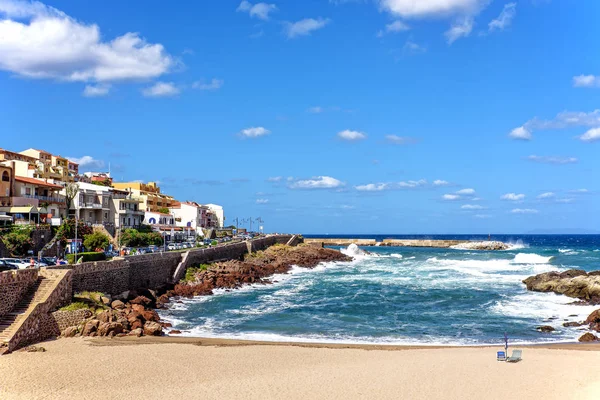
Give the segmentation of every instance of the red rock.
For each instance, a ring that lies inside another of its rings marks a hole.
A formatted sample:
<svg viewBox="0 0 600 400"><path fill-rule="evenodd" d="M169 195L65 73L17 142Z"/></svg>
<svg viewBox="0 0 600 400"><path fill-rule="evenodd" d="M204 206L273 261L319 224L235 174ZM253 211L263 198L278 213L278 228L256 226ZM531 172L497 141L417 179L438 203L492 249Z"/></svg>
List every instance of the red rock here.
<svg viewBox="0 0 600 400"><path fill-rule="evenodd" d="M587 318L585 322L589 324L593 323L600 322L600 309L593 311Z"/></svg>
<svg viewBox="0 0 600 400"><path fill-rule="evenodd" d="M72 327L67 327L62 333L63 336L66 337L72 337L76 336L78 332L78 328L75 326L70 326Z"/></svg>
<svg viewBox="0 0 600 400"><path fill-rule="evenodd" d="M171 330L170 329L169 334L181 334L181 331L179 330Z"/></svg>
<svg viewBox="0 0 600 400"><path fill-rule="evenodd" d="M581 342L587 342L596 341L600 339L593 334L588 332L583 335L578 339L580 343Z"/></svg>
<svg viewBox="0 0 600 400"><path fill-rule="evenodd" d="M137 304L133 304L132 306L132 310L136 312L141 314L142 313L145 311L145 307L142 305Z"/></svg>
<svg viewBox="0 0 600 400"><path fill-rule="evenodd" d="M144 334L150 336L161 336L162 334L162 328L160 324L156 322L152 321L147 321L144 325Z"/></svg>
<svg viewBox="0 0 600 400"><path fill-rule="evenodd" d="M129 302L132 304L147 305L148 305L152 302L150 299L144 296L139 296Z"/></svg>
<svg viewBox="0 0 600 400"><path fill-rule="evenodd" d="M139 337L142 336L143 332L142 328L136 328L138 329L131 330L128 335L131 336L135 336Z"/></svg>
<svg viewBox="0 0 600 400"><path fill-rule="evenodd" d="M168 328L172 327L172 324L168 322L164 322L160 324L164 327L162 328Z"/></svg>
<svg viewBox="0 0 600 400"><path fill-rule="evenodd" d="M107 310L98 314L97 317L98 320L104 323L112 322L113 320L113 315L111 310Z"/></svg>
<svg viewBox="0 0 600 400"><path fill-rule="evenodd" d="M90 336L91 334L96 332L100 322L99 320L92 320L88 322L87 322L84 327L82 331L82 336Z"/></svg>
<svg viewBox="0 0 600 400"><path fill-rule="evenodd" d="M161 319L160 318L157 312L153 310L147 310L142 313L141 313L143 318L147 321L152 321L157 322Z"/></svg>
<svg viewBox="0 0 600 400"><path fill-rule="evenodd" d="M130 328L132 331L138 329L140 329L144 327L144 323L139 319L136 319L135 321L131 323Z"/></svg>
<svg viewBox="0 0 600 400"><path fill-rule="evenodd" d="M111 307L114 309L116 309L120 310L125 308L125 304L121 301L119 300L115 300L111 303Z"/></svg>

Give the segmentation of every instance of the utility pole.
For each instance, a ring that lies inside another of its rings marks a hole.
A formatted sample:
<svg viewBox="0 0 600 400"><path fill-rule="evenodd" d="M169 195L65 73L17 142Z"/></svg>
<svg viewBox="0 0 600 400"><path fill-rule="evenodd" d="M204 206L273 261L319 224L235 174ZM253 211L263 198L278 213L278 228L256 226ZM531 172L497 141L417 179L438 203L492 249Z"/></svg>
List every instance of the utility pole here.
<svg viewBox="0 0 600 400"><path fill-rule="evenodd" d="M77 211L78 211L76 208L75 213L75 244L74 259L74 263L77 264L77 260L78 242L78 224Z"/></svg>

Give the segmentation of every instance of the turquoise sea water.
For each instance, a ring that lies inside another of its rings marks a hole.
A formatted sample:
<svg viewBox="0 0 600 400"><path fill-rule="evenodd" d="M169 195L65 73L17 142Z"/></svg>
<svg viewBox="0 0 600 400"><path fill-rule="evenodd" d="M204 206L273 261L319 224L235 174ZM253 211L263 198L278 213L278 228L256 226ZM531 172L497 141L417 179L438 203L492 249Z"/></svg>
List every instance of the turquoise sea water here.
<svg viewBox="0 0 600 400"><path fill-rule="evenodd" d="M214 295L182 300L160 314L186 336L212 337L282 341L404 344L483 344L500 343L505 331L513 342L537 343L542 342L574 341L585 332L577 328L566 328L561 325L567 321L581 321L597 307L573 305L574 299L547 293L527 292L521 281L529 276L548 271L578 268L590 271L600 269L600 236L530 236L494 238L514 242L514 247L508 251L495 252L443 249L397 248L365 248L370 254L356 256L353 262L325 263L312 270L294 267L290 274L274 276L274 285L254 285L231 291L220 290ZM551 325L557 329L552 333L540 333L535 328L540 325Z"/></svg>

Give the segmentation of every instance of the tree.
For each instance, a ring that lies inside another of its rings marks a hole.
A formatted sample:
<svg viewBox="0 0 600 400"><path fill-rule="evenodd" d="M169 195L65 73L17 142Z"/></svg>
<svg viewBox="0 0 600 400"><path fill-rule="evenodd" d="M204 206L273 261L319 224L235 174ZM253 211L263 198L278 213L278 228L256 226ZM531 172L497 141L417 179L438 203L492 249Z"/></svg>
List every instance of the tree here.
<svg viewBox="0 0 600 400"><path fill-rule="evenodd" d="M68 183L65 187L65 198L67 210L67 216L69 213L69 209L70 211L73 201L73 199L78 195L79 191L79 185L74 183Z"/></svg>
<svg viewBox="0 0 600 400"><path fill-rule="evenodd" d="M11 229L10 232L1 236L2 241L12 256L22 256L26 255L33 245L33 241L31 237L32 229L26 226L24 227L16 226Z"/></svg>
<svg viewBox="0 0 600 400"><path fill-rule="evenodd" d="M84 243L85 248L89 251L95 251L99 249L103 250L109 246L110 240L106 235L100 232L94 232L84 237Z"/></svg>
<svg viewBox="0 0 600 400"><path fill-rule="evenodd" d="M62 248L65 248L67 239L74 239L75 235L75 219L69 219L64 221L58 229L56 234L57 240L59 240ZM85 237L93 232L93 228L85 224L78 220L78 238Z"/></svg>
<svg viewBox="0 0 600 400"><path fill-rule="evenodd" d="M44 208L46 211L45 217L43 217L41 222L47 222L47 215L49 214L49 210L50 203L46 201L44 202L42 202L39 204L40 208Z"/></svg>
<svg viewBox="0 0 600 400"><path fill-rule="evenodd" d="M169 209L165 207L161 207L163 208L159 208L158 211L159 213L168 214L169 214Z"/></svg>

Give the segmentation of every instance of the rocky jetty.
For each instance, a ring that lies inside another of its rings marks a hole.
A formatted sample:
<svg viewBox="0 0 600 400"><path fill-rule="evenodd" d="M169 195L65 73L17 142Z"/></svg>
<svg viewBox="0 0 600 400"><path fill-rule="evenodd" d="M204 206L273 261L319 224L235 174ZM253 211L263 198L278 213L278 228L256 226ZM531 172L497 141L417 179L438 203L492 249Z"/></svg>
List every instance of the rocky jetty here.
<svg viewBox="0 0 600 400"><path fill-rule="evenodd" d="M551 292L577 298L590 304L600 304L600 271L596 271L588 273L586 271L574 269L562 272L556 272L556 271L539 274L528 278L523 281L528 290L539 292Z"/></svg>
<svg viewBox="0 0 600 400"><path fill-rule="evenodd" d="M113 298L103 294L93 296L85 302L90 310L89 317L76 325L65 328L60 334L64 337L89 336L121 337L127 335L134 336L162 336L164 326L169 328L170 324L161 322L160 317L154 309L157 305L156 292L147 290L142 293L138 293L134 291L126 292Z"/></svg>
<svg viewBox="0 0 600 400"><path fill-rule="evenodd" d="M477 242L468 242L459 244L451 247L451 248L461 250L472 250L493 251L508 250L511 246L507 244L499 241L481 241Z"/></svg>
<svg viewBox="0 0 600 400"><path fill-rule="evenodd" d="M177 296L188 297L203 295L211 295L214 289L222 288L229 289L238 288L245 284L268 284L272 282L267 278L275 274L286 273L294 266L313 268L322 262L343 261L351 261L352 257L347 256L336 250L307 245L301 245L294 247L282 245L275 245L266 250L247 255L244 261L230 261L215 263L204 269L200 268L192 271L191 277L189 273L186 279L178 284L171 290L158 298L158 304L159 308L169 301L169 298Z"/></svg>
<svg viewBox="0 0 600 400"><path fill-rule="evenodd" d="M553 271L536 275L523 280L528 290L540 292L551 292L579 299L582 304L586 304L595 305L600 304L600 271L587 272L582 270L577 270L573 269L562 272ZM591 331L600 332L600 308L591 313L584 322L567 322L562 325L566 327L588 326ZM587 342L600 340L592 332L587 332L579 338L579 342ZM545 327L538 327L543 333Z"/></svg>

